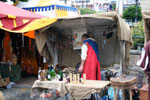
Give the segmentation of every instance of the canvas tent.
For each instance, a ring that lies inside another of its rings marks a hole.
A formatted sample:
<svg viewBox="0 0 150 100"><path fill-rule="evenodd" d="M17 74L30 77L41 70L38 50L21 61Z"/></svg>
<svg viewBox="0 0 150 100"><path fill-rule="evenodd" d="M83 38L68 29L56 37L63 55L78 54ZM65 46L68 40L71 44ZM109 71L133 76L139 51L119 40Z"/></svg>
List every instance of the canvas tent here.
<svg viewBox="0 0 150 100"><path fill-rule="evenodd" d="M144 21L144 27L145 39L145 43L149 41L150 39L150 10L142 10L142 14Z"/></svg>
<svg viewBox="0 0 150 100"><path fill-rule="evenodd" d="M98 14L90 15L79 16L60 18L56 19L52 19L39 15L16 8L6 4L0 2L0 8L2 9L0 12L0 28L6 30L6 31L15 32L21 33L29 31L36 30L35 34L36 36L36 42L39 53L43 56L47 58L47 63L51 64L54 62L55 65L59 63L60 64L67 66L72 66L74 67L79 61L80 63L80 57L79 50L73 50L73 34L75 33L79 33L78 35L82 35L80 33L87 33L94 38L95 38L99 46L100 56L100 60L101 66L106 67L110 66L115 63L119 63L121 64L121 72L126 70L122 68L127 68L129 60L129 56L130 46L132 43L132 39L129 26L128 26L122 18L116 13L115 12ZM7 24L10 23L12 24Z"/></svg>
<svg viewBox="0 0 150 100"><path fill-rule="evenodd" d="M39 55L36 48L35 41L31 39L31 38L34 38L33 34L27 34L24 32L27 32L35 30L42 28L53 23L58 19L54 18L50 18L37 14L21 9L7 4L2 2L0 2L0 42L0 62L6 62L12 61L13 56L11 56L15 53L17 56L19 64L23 67L22 68L26 70L30 73L32 73L36 74L38 71L38 63L40 63L39 59L38 61L37 58L39 57ZM30 38L26 37L24 37L22 33L25 33L24 35L26 35L30 37L32 37ZM30 69L32 70L27 70L28 69ZM37 55L38 57L36 57ZM13 34L14 33L16 34ZM20 33L22 34L19 34ZM32 69L33 68L33 71Z"/></svg>
<svg viewBox="0 0 150 100"><path fill-rule="evenodd" d="M31 38L35 38L33 33L34 33L33 31L47 26L52 24L53 23L58 19L56 18L48 18L48 17L37 14L12 6L2 2L0 2L0 10L1 8L0 15L0 28L8 32L1 32L1 34L3 34L4 37L0 36L2 37L0 39L2 42L4 38L5 33L11 32L13 33L26 33L23 35L30 37ZM57 4L57 8L59 9L55 9L57 12L57 13L62 12L63 12L68 9L67 16L69 13L69 9L75 9L73 8L69 8L62 6L58 6ZM48 12L49 10L47 9L49 8L51 9L50 11L51 11L53 10L55 10L50 8L56 8L56 5L51 5L53 6L39 7L35 8L37 12L38 10L42 11L45 11L46 8L47 10ZM17 39L14 40L17 41L19 40L20 44L23 42L24 42L24 40L20 34L18 39L17 37L18 37L18 34L13 34L15 35L17 35L13 37L17 38ZM13 52L10 49L5 53L10 56L6 58L8 58L5 62L10 61L11 56L10 52ZM27 61L29 60L27 56L27 58L28 59L24 58L26 61L31 63L35 62L35 57L34 55L33 59L29 59L32 60L34 61ZM31 39L26 39L30 41L25 41L26 44L30 43L29 44L29 49L31 49ZM35 66L38 64L34 64L34 73L37 73L37 70L39 66ZM21 47L16 46L18 44L15 44L15 50L17 48L22 49L24 45L21 45ZM0 46L0 50L5 49L3 48L2 47L3 43L1 42ZM9 41L7 41L9 45L9 43L11 40L9 35L7 35ZM16 53L20 55L24 52L20 52L22 53ZM33 65L27 64L29 65L26 65L31 67ZM30 10L33 8L29 8ZM12 44L9 48L11 48ZM40 10L43 9L45 9L44 10ZM24 62L23 66L25 64ZM27 33L24 32L29 32ZM50 12L49 13L50 16ZM35 45L34 47L36 47ZM40 62L39 60L38 62ZM8 52L10 53L7 53ZM2 56L2 53L1 54Z"/></svg>
<svg viewBox="0 0 150 100"><path fill-rule="evenodd" d="M101 66L106 67L110 66L116 62L116 63L120 63L125 69L122 69L122 67L121 67L121 71L126 71L124 70L128 67L129 57L130 47L132 43L132 37L131 35L129 26L125 22L117 13L113 12L109 13L107 13L97 14L76 16L72 17L58 18L58 20L53 24L48 26L44 29L36 31L36 41L38 49L41 55L46 57L48 63L52 63L53 60L55 65L57 63L68 66L72 66L74 67L79 61L80 63L80 56L78 50L73 50L73 41L72 43L74 33L87 33L94 38L95 38L97 43L98 43L100 55L100 60ZM105 37L109 35L107 34L111 34L110 37ZM82 34L77 34L80 35ZM104 42L105 39L105 44Z"/></svg>
<svg viewBox="0 0 150 100"><path fill-rule="evenodd" d="M142 12L142 16L144 20L144 29L145 39L145 43L150 40L150 5L149 7L150 3L149 0L141 0L141 6Z"/></svg>

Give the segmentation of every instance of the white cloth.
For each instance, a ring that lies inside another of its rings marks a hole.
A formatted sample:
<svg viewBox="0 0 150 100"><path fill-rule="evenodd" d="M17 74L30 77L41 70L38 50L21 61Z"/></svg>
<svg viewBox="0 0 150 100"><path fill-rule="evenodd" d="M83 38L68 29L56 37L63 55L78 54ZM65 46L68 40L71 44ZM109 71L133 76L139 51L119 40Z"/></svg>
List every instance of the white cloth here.
<svg viewBox="0 0 150 100"><path fill-rule="evenodd" d="M66 88L65 83L64 81L44 81L36 80L33 85L31 91L31 98L35 96L40 94L41 93L41 89L45 89L43 88L50 89L55 89L59 91L60 91L60 96L65 96L65 95L67 92Z"/></svg>
<svg viewBox="0 0 150 100"><path fill-rule="evenodd" d="M86 44L83 44L81 48L81 60L86 60L87 56L87 54L88 48Z"/></svg>

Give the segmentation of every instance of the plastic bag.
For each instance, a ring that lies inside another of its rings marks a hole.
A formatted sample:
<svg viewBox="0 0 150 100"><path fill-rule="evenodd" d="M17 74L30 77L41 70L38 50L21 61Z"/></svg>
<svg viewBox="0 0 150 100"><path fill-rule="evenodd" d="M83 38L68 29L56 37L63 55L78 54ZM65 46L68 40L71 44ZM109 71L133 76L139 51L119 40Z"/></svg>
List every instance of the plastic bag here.
<svg viewBox="0 0 150 100"><path fill-rule="evenodd" d="M108 89L108 93L109 99L114 100L114 88L110 87ZM119 89L119 99L117 100L123 100L122 95L122 89ZM116 96L117 94L118 88L117 90L116 88Z"/></svg>

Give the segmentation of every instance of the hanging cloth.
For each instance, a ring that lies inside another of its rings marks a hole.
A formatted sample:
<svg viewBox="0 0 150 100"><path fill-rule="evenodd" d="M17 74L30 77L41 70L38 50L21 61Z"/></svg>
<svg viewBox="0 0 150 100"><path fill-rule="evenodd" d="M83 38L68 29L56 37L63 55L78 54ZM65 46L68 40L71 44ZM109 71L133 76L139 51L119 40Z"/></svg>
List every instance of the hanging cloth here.
<svg viewBox="0 0 150 100"><path fill-rule="evenodd" d="M5 62L6 60L6 62L10 61L11 55L11 48L10 41L11 43L10 37L10 33L9 32L5 32L5 34L6 34L4 39L3 42L4 53L3 58L4 58L3 61Z"/></svg>

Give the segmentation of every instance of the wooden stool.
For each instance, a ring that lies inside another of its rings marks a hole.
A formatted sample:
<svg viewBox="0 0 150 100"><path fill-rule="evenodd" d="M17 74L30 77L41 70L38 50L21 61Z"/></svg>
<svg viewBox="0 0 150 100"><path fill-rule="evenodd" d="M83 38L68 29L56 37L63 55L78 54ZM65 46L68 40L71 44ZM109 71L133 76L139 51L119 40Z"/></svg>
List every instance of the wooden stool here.
<svg viewBox="0 0 150 100"><path fill-rule="evenodd" d="M114 89L114 100L116 100L117 99L116 94L116 89L122 89L123 100L125 100L124 88L125 89L129 89L130 96L130 100L132 100L132 90L131 90L134 86L135 88L136 82L136 77L132 76L121 76L119 77L112 78L110 79L111 83L111 84Z"/></svg>

